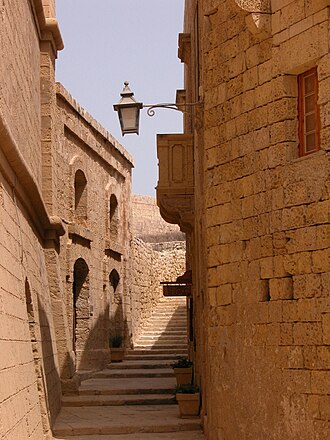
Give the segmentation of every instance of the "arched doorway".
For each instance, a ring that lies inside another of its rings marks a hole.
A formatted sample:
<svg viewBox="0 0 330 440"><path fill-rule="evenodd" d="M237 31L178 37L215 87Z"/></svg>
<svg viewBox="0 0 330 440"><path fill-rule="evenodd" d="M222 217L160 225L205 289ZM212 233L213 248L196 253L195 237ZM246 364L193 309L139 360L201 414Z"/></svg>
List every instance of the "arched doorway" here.
<svg viewBox="0 0 330 440"><path fill-rule="evenodd" d="M84 259L80 258L74 263L73 286L73 330L72 334L73 338L73 349L75 353L78 350L84 350L89 332L89 319L90 315L89 304L89 269Z"/></svg>

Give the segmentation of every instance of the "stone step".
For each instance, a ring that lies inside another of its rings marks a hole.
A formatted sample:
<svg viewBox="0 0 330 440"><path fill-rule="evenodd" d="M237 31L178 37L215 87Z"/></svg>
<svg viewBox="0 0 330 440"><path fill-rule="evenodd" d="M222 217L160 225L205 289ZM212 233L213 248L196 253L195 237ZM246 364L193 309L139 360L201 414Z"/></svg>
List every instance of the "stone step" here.
<svg viewBox="0 0 330 440"><path fill-rule="evenodd" d="M113 406L110 412L108 407L104 406L70 407L62 407L52 431L56 437L62 436L70 438L70 436L113 435L139 433L141 439L145 439L143 433L160 433L164 432L171 433L175 433L179 431L191 431L200 430L200 422L199 418L193 419L181 419L178 415L179 413L177 405L127 405L123 406ZM155 435L151 438L155 439ZM175 439L174 434L172 439Z"/></svg>
<svg viewBox="0 0 330 440"><path fill-rule="evenodd" d="M148 369L141 369L137 368L127 369L122 369L120 365L116 364L119 366L115 369L106 369L94 374L93 378L134 378L157 377L173 377L173 368L166 368L158 369L160 368Z"/></svg>
<svg viewBox="0 0 330 440"><path fill-rule="evenodd" d="M187 329L185 328L175 328L167 329L161 330L163 329L148 328L143 331L143 333L141 333L140 337L142 337L146 336L146 334L152 335L163 336L168 336L166 335L172 336L179 335L179 336L188 334L187 333Z"/></svg>
<svg viewBox="0 0 330 440"><path fill-rule="evenodd" d="M135 349L140 350L149 350L153 351L155 349L169 349L174 347L176 349L183 349L183 350L187 349L187 343L175 344L165 344L159 343L156 345L152 344L154 343L143 344L139 344L137 343L134 347L134 351Z"/></svg>
<svg viewBox="0 0 330 440"><path fill-rule="evenodd" d="M177 340L181 341L182 340L187 340L187 334L184 333L180 335L156 334L154 333L153 335L150 331L150 333L145 334L138 339L140 340L144 340L148 339L154 341L161 341L165 339L169 340L171 343L176 341Z"/></svg>
<svg viewBox="0 0 330 440"><path fill-rule="evenodd" d="M151 318L149 318L148 322L156 321L157 319L161 319L171 321L183 321L187 319L187 316L184 314L178 315L168 314L156 313L158 314L153 314Z"/></svg>
<svg viewBox="0 0 330 440"><path fill-rule="evenodd" d="M62 405L68 407L97 406L109 406L132 405L160 405L175 404L176 402L174 394L142 394L138 395L90 395L68 396L64 396L62 399Z"/></svg>
<svg viewBox="0 0 330 440"><path fill-rule="evenodd" d="M125 356L125 360L146 360L144 361L151 360L169 360L169 361L177 359L180 357L185 357L187 353L183 353L179 353L174 355L159 355L155 354L145 355L133 355L133 354Z"/></svg>
<svg viewBox="0 0 330 440"><path fill-rule="evenodd" d="M159 319L165 319L169 322L174 321L185 321L187 318L186 314L174 314L160 313L156 313L158 314L154 314L148 321L149 322L156 322L158 318Z"/></svg>
<svg viewBox="0 0 330 440"><path fill-rule="evenodd" d="M176 359L154 360L146 360L145 361L144 356L142 360L125 360L119 364L117 363L111 363L106 367L109 369L118 369L119 365L121 369L153 369L170 368L175 360Z"/></svg>
<svg viewBox="0 0 330 440"><path fill-rule="evenodd" d="M140 339L139 340L139 344L143 345L148 344L154 344L152 345L159 344L166 344L179 345L186 344L187 346L187 339L186 337L168 338L162 338L152 337L148 336L150 337L144 337Z"/></svg>
<svg viewBox="0 0 330 440"><path fill-rule="evenodd" d="M134 350L128 350L125 355L132 355L130 354L136 355L165 354L177 354L177 352L185 351L185 349L183 348L174 348L176 347L165 349L157 349L157 347L156 347L152 349L139 349L135 348Z"/></svg>
<svg viewBox="0 0 330 440"><path fill-rule="evenodd" d="M195 431L182 431L178 432L156 433L138 433L118 435L102 435L102 438L99 434L94 435L90 435L84 436L84 435L64 437L59 438L57 437L58 440L64 440L68 439L73 440L206 440L200 429Z"/></svg>
<svg viewBox="0 0 330 440"><path fill-rule="evenodd" d="M157 349L157 345L155 345L153 349L149 349L141 350L145 352L141 354L140 355L139 350L135 350L127 355L129 356L134 355L136 354L140 356L159 355L163 354L166 355L173 356L173 355L177 356L181 354L185 356L187 356L186 355L188 351L187 346L185 343L185 347L180 347L176 348L174 347L169 351L165 353L159 353Z"/></svg>
<svg viewBox="0 0 330 440"><path fill-rule="evenodd" d="M156 378L151 378L147 377L143 378L139 377L138 379L134 378L95 378L84 381L79 388L78 395L121 395L144 394L172 394L176 384L174 377Z"/></svg>
<svg viewBox="0 0 330 440"><path fill-rule="evenodd" d="M147 331L145 330L151 329L159 331L173 330L174 329L182 330L187 328L187 321L183 321L174 323L170 323L166 320L161 321L150 322L150 320L147 325L145 325L142 331Z"/></svg>

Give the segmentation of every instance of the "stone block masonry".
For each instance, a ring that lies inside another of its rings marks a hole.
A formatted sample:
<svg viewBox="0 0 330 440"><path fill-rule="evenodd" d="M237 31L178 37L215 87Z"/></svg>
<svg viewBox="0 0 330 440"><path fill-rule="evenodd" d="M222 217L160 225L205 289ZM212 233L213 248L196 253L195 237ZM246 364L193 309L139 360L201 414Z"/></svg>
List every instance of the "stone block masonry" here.
<svg viewBox="0 0 330 440"><path fill-rule="evenodd" d="M203 207L196 213L193 255L193 274L207 272L207 280L199 291L194 291L195 311L195 334L197 378L203 386L203 411L207 436L209 440L266 439L326 439L330 435L328 406L329 358L329 342L328 333L330 261L329 148L329 1L280 0L252 1L226 0L206 1L188 0L185 5L185 41L190 36L190 55L185 58L186 95L191 97L191 102L203 101L192 117L195 142L195 204ZM306 72L316 72L311 94L317 93L314 103L316 123L313 127L319 134L319 146L304 155L301 133L307 126L307 97L303 106L301 78L306 78Z"/></svg>
<svg viewBox="0 0 330 440"><path fill-rule="evenodd" d="M134 236L141 239L147 243L155 243L175 241L184 241L186 236L182 233L177 225L166 223L159 214L159 209L154 198L149 196L133 195L132 198L132 232Z"/></svg>

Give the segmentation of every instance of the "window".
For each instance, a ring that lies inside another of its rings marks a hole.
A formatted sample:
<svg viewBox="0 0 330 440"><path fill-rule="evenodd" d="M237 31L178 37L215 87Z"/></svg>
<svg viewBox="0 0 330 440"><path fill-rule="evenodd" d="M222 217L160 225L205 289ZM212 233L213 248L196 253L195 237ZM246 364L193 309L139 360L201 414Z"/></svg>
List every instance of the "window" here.
<svg viewBox="0 0 330 440"><path fill-rule="evenodd" d="M118 211L118 202L116 197L113 193L110 198L109 209L110 235L110 239L116 240L118 237L119 218Z"/></svg>
<svg viewBox="0 0 330 440"><path fill-rule="evenodd" d="M318 91L317 68L314 68L306 72L305 72L298 76L298 104L299 126L299 147L300 157L317 151L320 147L320 123L319 108L317 103L318 97Z"/></svg>
<svg viewBox="0 0 330 440"><path fill-rule="evenodd" d="M84 174L81 170L78 170L75 175L74 187L75 195L74 203L75 213L75 220L79 223L85 223L87 219L87 182L86 178Z"/></svg>

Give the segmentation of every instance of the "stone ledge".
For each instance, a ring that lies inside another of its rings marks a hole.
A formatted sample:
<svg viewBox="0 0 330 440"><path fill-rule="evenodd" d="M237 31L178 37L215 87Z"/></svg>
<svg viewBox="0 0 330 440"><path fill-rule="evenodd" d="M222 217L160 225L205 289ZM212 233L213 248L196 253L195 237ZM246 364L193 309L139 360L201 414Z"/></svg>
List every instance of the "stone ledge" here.
<svg viewBox="0 0 330 440"><path fill-rule="evenodd" d="M105 250L106 252L110 252L120 255L118 256L122 256L124 252L123 247L122 245L117 242L109 241L111 240L107 239L105 241Z"/></svg>
<svg viewBox="0 0 330 440"><path fill-rule="evenodd" d="M93 240L93 236L91 231L83 226L75 223L73 223L68 226L68 234L72 236L76 236L81 238L89 242L92 242Z"/></svg>

